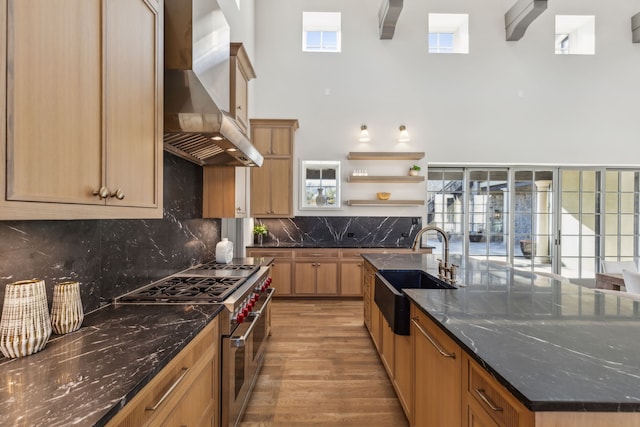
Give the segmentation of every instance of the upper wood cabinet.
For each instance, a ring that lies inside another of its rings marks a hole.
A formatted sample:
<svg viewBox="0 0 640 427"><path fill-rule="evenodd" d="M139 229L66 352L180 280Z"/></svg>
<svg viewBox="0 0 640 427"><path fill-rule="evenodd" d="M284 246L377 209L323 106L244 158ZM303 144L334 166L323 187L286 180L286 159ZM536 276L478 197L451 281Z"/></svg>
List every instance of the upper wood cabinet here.
<svg viewBox="0 0 640 427"><path fill-rule="evenodd" d="M237 122L246 132L249 126L248 111L248 83L251 79L256 78L255 72L242 43L231 43L230 48L230 83L231 87L230 94L230 112Z"/></svg>
<svg viewBox="0 0 640 427"><path fill-rule="evenodd" d="M243 167L219 166L203 166L203 218L245 218L248 216L247 205L247 168Z"/></svg>
<svg viewBox="0 0 640 427"><path fill-rule="evenodd" d="M264 157L263 165L259 168L251 168L251 217L294 217L293 200L294 187L293 182L293 158L294 134L298 126L297 120L262 119L251 119L251 128L252 142Z"/></svg>
<svg viewBox="0 0 640 427"><path fill-rule="evenodd" d="M162 3L152 0L68 0L63 7L48 0L0 0L0 78L3 83L0 155L0 219L145 218L160 218L162 212Z"/></svg>
<svg viewBox="0 0 640 427"><path fill-rule="evenodd" d="M289 120L251 119L251 128L252 142L264 157L291 157L293 154L294 131L298 128L298 120Z"/></svg>

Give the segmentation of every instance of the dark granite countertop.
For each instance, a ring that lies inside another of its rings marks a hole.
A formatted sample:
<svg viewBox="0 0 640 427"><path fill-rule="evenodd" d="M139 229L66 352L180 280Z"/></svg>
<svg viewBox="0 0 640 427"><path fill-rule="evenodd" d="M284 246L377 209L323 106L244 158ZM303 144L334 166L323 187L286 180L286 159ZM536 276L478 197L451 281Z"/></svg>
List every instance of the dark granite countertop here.
<svg viewBox="0 0 640 427"><path fill-rule="evenodd" d="M292 242L272 242L259 245L248 245L247 248L256 249L288 248L344 248L367 249L410 249L410 246L385 245L383 244L378 245L372 244L360 244L356 242L298 242L300 243Z"/></svg>
<svg viewBox="0 0 640 427"><path fill-rule="evenodd" d="M61 336L53 335L43 350L30 356L14 359L0 358L0 426L102 426L110 419L222 310L222 304L208 305L111 305L87 314L80 330Z"/></svg>
<svg viewBox="0 0 640 427"><path fill-rule="evenodd" d="M405 294L436 322L477 361L491 373L527 407L535 411L579 411L640 412L640 302L527 272L521 272L499 264L451 257L453 262L460 265L457 290L428 290L406 289ZM437 255L392 254L388 255L371 254L363 256L379 269L420 269L437 276Z"/></svg>

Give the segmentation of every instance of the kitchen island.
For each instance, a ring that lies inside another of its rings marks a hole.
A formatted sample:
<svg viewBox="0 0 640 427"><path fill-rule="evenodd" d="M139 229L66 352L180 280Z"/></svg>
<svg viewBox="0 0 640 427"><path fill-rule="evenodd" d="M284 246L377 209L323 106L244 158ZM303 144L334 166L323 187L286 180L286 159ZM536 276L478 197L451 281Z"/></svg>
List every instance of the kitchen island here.
<svg viewBox="0 0 640 427"><path fill-rule="evenodd" d="M480 366L529 411L534 412L535 425L640 425L640 345L637 338L640 327L640 305L636 301L527 272L521 272L500 264L452 257L452 262L460 265L456 289L405 289L404 293L418 310L422 312L476 364ZM369 254L362 257L377 270L418 269L437 277L437 261L433 255L385 255ZM467 425L467 413L462 413L463 425ZM551 419L561 420L559 424L549 424Z"/></svg>

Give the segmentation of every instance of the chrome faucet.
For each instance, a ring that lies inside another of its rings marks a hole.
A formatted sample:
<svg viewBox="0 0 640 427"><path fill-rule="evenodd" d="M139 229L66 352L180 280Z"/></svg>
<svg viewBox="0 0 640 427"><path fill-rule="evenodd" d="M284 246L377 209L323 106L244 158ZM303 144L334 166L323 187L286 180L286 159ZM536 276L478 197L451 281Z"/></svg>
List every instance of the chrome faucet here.
<svg viewBox="0 0 640 427"><path fill-rule="evenodd" d="M438 277L452 284L456 282L456 269L458 266L449 263L449 238L446 232L442 229L434 225L428 225L419 230L414 239L412 246L412 251L417 252L419 248L422 234L428 231L436 231L442 236L444 247L444 263L442 259L438 259L439 262L438 267Z"/></svg>

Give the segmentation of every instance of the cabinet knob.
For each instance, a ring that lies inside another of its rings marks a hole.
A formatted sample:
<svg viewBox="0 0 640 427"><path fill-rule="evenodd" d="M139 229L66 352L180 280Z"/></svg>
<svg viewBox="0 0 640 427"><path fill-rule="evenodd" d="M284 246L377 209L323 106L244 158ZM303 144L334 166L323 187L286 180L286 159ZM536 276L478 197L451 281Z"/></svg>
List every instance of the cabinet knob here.
<svg viewBox="0 0 640 427"><path fill-rule="evenodd" d="M105 199L110 196L110 193L107 187L103 186L98 190L94 190L92 194L95 196L98 196L100 200Z"/></svg>
<svg viewBox="0 0 640 427"><path fill-rule="evenodd" d="M125 193L121 190L123 189L118 188L116 191L109 194L110 197L114 197L119 200L123 200L125 197Z"/></svg>

